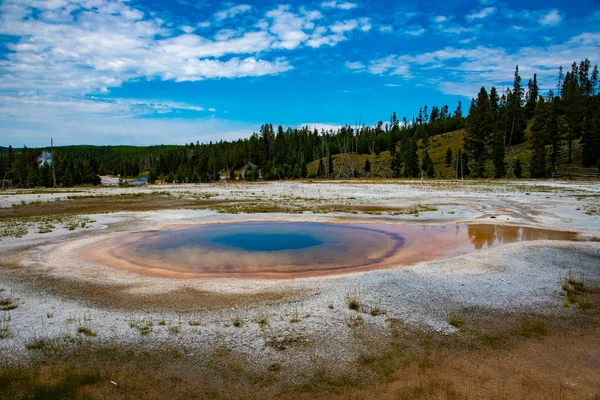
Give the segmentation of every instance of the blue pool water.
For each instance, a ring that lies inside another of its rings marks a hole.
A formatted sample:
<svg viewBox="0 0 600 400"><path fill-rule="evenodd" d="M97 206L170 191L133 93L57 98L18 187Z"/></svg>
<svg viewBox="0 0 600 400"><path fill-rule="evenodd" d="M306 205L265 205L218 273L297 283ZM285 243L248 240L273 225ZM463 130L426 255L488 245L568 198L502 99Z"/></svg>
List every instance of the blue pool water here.
<svg viewBox="0 0 600 400"><path fill-rule="evenodd" d="M212 241L219 244L235 247L247 251L260 251L267 252L303 249L323 244L322 240L317 239L311 235L298 233L254 233L238 233L228 234L221 236L214 237Z"/></svg>

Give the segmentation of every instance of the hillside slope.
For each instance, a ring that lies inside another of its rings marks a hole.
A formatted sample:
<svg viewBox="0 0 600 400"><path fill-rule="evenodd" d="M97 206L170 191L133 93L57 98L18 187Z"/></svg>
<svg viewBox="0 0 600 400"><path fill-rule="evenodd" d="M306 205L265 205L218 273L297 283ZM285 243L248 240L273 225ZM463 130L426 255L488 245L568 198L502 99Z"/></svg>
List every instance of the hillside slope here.
<svg viewBox="0 0 600 400"><path fill-rule="evenodd" d="M353 165L359 176L378 177L391 177L391 161L390 152L381 152L378 156L363 154L337 154L332 156L334 167L333 177L349 177ZM462 129L431 137L428 152L435 166L435 178L450 179L455 177L455 166L457 150L463 147L465 131ZM600 176L599 171L595 168L581 168L581 147L578 139L573 141L572 164L568 164L568 147L566 142L562 144L559 155L556 176L586 175L593 176ZM526 141L520 144L506 147L505 152L505 158L509 177L515 177L511 169L515 166L517 159L521 160L523 171L523 177L530 177L529 170L532 156L529 129L526 129ZM316 176L319 163L319 159L308 164L307 168L309 175ZM453 160L451 165L446 165L446 155L448 147L452 150ZM368 158L372 168L368 174L364 170L365 163ZM422 160L425 149L419 141L419 156ZM487 167L488 175L492 173L493 167L490 160ZM327 159L323 158L324 167L327 168Z"/></svg>

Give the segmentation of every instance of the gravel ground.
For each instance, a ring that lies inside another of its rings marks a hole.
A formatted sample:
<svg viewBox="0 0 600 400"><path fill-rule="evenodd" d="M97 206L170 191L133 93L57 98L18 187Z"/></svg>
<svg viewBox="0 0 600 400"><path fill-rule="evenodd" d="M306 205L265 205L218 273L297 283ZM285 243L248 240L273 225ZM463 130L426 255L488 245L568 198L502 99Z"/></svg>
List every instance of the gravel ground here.
<svg viewBox="0 0 600 400"><path fill-rule="evenodd" d="M73 257L78 250L107 236L143 230L159 229L167 225L259 220L388 222L398 224L455 224L473 222L515 224L578 232L586 239L600 239L600 215L585 212L598 206L600 191L599 183L537 182L369 182L345 182L187 185L139 188L106 188L55 194L17 192L0 196L0 207L10 207L14 204L51 201L69 196L108 195L168 190L175 196L200 196L208 194L221 200L274 199L284 204L292 200L311 206L320 203L374 205L406 207L420 205L438 208L418 215L381 215L334 213L322 214L225 214L204 210L170 210L87 215L95 222L73 232L62 228L43 234L31 231L21 238L1 238L0 250L7 255L0 265L0 297L11 297L19 307L0 314L12 337L0 340L0 360L27 359L25 344L40 338L76 337L79 327L90 327L96 335L89 340L100 342L142 343L159 346L168 342L203 349L222 344L256 359L264 356L308 359L312 355L300 350L282 353L265 343L326 343L315 347L323 357L344 359L348 354L346 344L354 333L347 321L358 313L347 308L347 295L357 296L364 305L384 309L385 315L360 314L365 324L384 325L386 318L396 318L424 328L451 334L455 329L447 323L448 314L474 308L523 313L559 314L570 311L561 308L560 278L570 271L575 275L584 274L586 280L600 282L600 243L542 241L514 243L451 258L390 269L322 278L311 278L281 281L267 280L184 280L151 278L109 268L82 264ZM195 290L220 295L235 294L240 303L218 308L179 311L166 309L132 308L127 305L127 295L163 296L175 290ZM89 285L112 285L120 290L115 307L103 307L92 301L67 295L52 286L39 284L47 277L85 289ZM277 292L279 300L247 303L249 296ZM268 317L268 325L262 328L257 321L260 315ZM145 336L139 332L152 321L151 332ZM234 326L235 318L244 322L241 327Z"/></svg>

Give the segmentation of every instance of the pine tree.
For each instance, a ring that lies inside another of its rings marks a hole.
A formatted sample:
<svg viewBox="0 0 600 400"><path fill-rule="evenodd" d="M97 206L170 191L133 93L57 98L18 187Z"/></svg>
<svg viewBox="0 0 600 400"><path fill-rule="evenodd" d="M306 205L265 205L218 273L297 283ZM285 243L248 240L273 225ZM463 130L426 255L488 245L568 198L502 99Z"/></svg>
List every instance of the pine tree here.
<svg viewBox="0 0 600 400"><path fill-rule="evenodd" d="M521 85L521 78L519 75L518 66L516 66L513 84L513 90L508 98L507 113L508 124L509 128L507 136L507 145L512 145L521 143L524 139L524 134L526 125L525 116L522 108L523 94L523 89Z"/></svg>
<svg viewBox="0 0 600 400"><path fill-rule="evenodd" d="M535 108L539 94L539 88L537 84L537 74L534 73L533 80L529 80L528 85L528 90L526 95L526 99L525 114L527 119L531 119L535 111Z"/></svg>
<svg viewBox="0 0 600 400"><path fill-rule="evenodd" d="M403 175L406 177L418 177L420 172L419 165L419 159L417 151L418 149L416 142L413 138L409 137L405 139L405 145L403 149L403 156L404 166Z"/></svg>
<svg viewBox="0 0 600 400"><path fill-rule="evenodd" d="M478 95L477 100L473 99L467 119L467 123L464 141L465 149L468 152L471 164L469 168L474 177L482 177L485 170L485 165L488 158L488 144L494 129L493 116L490 106L488 94L483 86Z"/></svg>
<svg viewBox="0 0 600 400"><path fill-rule="evenodd" d="M547 161L546 152L546 145L548 141L547 129L548 109L547 105L543 97L540 97L537 103L535 111L534 118L531 128L532 140L532 150L533 152L531 164L531 169L530 173L533 178L544 177L546 176L546 165Z"/></svg>
<svg viewBox="0 0 600 400"><path fill-rule="evenodd" d="M425 150L425 151L421 165L421 170L425 172L430 179L434 176L435 172L433 161L429 155L427 150Z"/></svg>
<svg viewBox="0 0 600 400"><path fill-rule="evenodd" d="M364 165L364 170L367 175L370 173L371 168L371 164L368 158L367 158Z"/></svg>
<svg viewBox="0 0 600 400"><path fill-rule="evenodd" d="M514 173L516 178L521 178L522 176L522 164L520 158L517 158L516 163L515 161Z"/></svg>
<svg viewBox="0 0 600 400"><path fill-rule="evenodd" d="M446 154L445 160L446 166L450 167L451 165L452 167L453 155L452 148L448 147Z"/></svg>
<svg viewBox="0 0 600 400"><path fill-rule="evenodd" d="M504 159L505 155L504 136L503 132L497 129L496 129L492 136L491 149L494 168L494 177L499 178L503 177L506 173Z"/></svg>

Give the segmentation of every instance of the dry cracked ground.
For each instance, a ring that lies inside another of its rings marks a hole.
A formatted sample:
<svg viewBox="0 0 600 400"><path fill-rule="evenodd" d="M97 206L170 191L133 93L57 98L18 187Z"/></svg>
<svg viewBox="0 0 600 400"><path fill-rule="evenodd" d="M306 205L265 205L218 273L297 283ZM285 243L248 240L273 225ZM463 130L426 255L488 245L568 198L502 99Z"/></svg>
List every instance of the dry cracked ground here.
<svg viewBox="0 0 600 400"><path fill-rule="evenodd" d="M600 183L556 181L310 181L301 182L239 183L152 186L131 188L87 188L1 192L0 201L0 398L280 398L517 399L599 399L600 391ZM504 244L422 262L357 273L297 279L159 278L85 262L77 255L105 239L134 232L158 230L171 225L205 224L244 221L297 221L434 226L485 224L524 226L576 233L576 241L540 240Z"/></svg>

